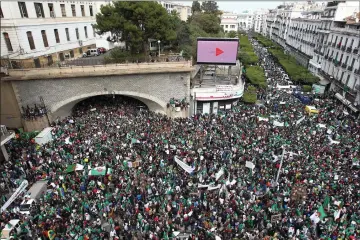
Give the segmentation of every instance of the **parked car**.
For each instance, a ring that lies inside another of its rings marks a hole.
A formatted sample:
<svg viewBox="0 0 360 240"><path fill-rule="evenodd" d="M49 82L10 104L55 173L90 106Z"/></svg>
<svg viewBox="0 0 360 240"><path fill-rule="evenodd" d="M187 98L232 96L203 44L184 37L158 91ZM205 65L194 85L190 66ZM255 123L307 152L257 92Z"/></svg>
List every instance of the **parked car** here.
<svg viewBox="0 0 360 240"><path fill-rule="evenodd" d="M100 47L97 49L100 54L102 54L106 53L107 50L103 47Z"/></svg>
<svg viewBox="0 0 360 240"><path fill-rule="evenodd" d="M100 54L97 49L91 49L87 50L84 54L83 52L83 57L84 57L99 56Z"/></svg>

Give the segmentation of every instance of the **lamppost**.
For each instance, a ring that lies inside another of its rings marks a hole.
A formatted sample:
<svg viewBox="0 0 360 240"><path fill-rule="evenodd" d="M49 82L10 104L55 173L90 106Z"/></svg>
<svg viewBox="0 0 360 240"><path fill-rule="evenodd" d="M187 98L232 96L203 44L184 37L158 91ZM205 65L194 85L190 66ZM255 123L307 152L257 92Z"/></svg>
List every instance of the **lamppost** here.
<svg viewBox="0 0 360 240"><path fill-rule="evenodd" d="M159 58L160 56L160 45L161 41L159 40L158 39L158 43L159 53Z"/></svg>

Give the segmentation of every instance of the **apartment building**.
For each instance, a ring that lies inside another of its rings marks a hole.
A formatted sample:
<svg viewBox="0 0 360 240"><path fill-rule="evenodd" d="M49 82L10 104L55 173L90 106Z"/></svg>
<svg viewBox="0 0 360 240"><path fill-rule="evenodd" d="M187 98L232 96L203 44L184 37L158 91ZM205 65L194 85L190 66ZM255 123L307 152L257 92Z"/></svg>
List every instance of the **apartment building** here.
<svg viewBox="0 0 360 240"><path fill-rule="evenodd" d="M262 10L255 11L253 17L253 30L258 33L262 33L264 31L265 23L266 16L268 12L268 10L260 9Z"/></svg>
<svg viewBox="0 0 360 240"><path fill-rule="evenodd" d="M165 1L159 1L159 2L170 14L173 10L176 11L179 15L179 16L182 21L186 21L191 15L192 14L191 10L191 6L187 6L177 3Z"/></svg>
<svg viewBox="0 0 360 240"><path fill-rule="evenodd" d="M322 10L312 10L303 12L301 17L299 18L292 19L287 32L287 36L286 43L288 47L292 49L292 51L297 51L296 56L299 63L304 66L309 68L312 72L317 73L317 71L321 69L321 64L319 57L313 58L316 45L316 43L318 40L318 30L321 25L321 20Z"/></svg>
<svg viewBox="0 0 360 240"><path fill-rule="evenodd" d="M224 12L221 16L221 22L220 24L222 28L223 28L225 33L227 33L233 31L237 32L239 29L238 15L236 13Z"/></svg>
<svg viewBox="0 0 360 240"><path fill-rule="evenodd" d="M18 68L35 66L39 67L53 64L60 61L81 56L87 49L96 47L96 34L93 26L98 9L98 5L88 1L17 1L1 1L1 57L2 65L6 65L10 67Z"/></svg>
<svg viewBox="0 0 360 240"><path fill-rule="evenodd" d="M266 16L265 20L265 24L264 25L265 31L262 32L263 35L271 39L273 27L275 23L276 16L278 11L277 9L271 9Z"/></svg>
<svg viewBox="0 0 360 240"><path fill-rule="evenodd" d="M239 31L240 30L247 31L251 29L252 29L253 23L253 13L250 11L246 10L238 14Z"/></svg>

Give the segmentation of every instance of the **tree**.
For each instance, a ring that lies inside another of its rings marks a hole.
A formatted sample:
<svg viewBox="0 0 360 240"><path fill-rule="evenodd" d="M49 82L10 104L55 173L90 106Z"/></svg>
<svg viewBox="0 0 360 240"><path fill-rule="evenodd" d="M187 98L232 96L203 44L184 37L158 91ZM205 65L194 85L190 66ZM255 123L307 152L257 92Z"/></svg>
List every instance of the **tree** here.
<svg viewBox="0 0 360 240"><path fill-rule="evenodd" d="M202 1L201 10L204 11L206 13L211 13L218 14L219 12L217 4L217 2L213 1L204 1L203 3Z"/></svg>
<svg viewBox="0 0 360 240"><path fill-rule="evenodd" d="M228 38L236 38L237 37L237 33L234 31L230 31L227 35Z"/></svg>
<svg viewBox="0 0 360 240"><path fill-rule="evenodd" d="M192 20L190 24L193 25L197 25L201 27L206 33L211 34L219 34L222 30L221 26L220 25L221 20L216 14L208 13L197 13L192 16Z"/></svg>
<svg viewBox="0 0 360 240"><path fill-rule="evenodd" d="M106 5L101 7L101 11L96 16L96 23L95 27L100 34L107 32L111 32L119 37L121 41L125 42L127 47L129 47L132 53L141 52L147 54L149 44L148 39L157 39L163 41L174 41L176 38L176 33L172 24L171 17L163 7L159 3L147 1L146 2L114 1L112 5Z"/></svg>
<svg viewBox="0 0 360 240"><path fill-rule="evenodd" d="M201 12L201 6L199 2L197 1L193 1L191 9L193 15L195 12Z"/></svg>

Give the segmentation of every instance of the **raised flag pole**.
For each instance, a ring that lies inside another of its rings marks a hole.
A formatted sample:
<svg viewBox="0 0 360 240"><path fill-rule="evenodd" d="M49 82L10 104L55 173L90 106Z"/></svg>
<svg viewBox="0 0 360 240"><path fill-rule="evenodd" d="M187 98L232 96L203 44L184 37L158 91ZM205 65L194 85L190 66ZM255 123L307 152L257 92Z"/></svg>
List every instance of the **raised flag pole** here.
<svg viewBox="0 0 360 240"><path fill-rule="evenodd" d="M283 144L282 148L283 148L281 159L279 168L276 179L275 185L278 186L278 181L281 169L282 169L282 167L285 151L286 153L285 148L285 147Z"/></svg>

